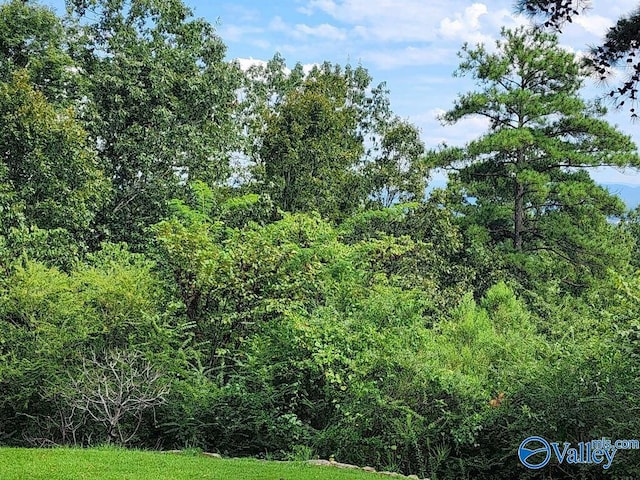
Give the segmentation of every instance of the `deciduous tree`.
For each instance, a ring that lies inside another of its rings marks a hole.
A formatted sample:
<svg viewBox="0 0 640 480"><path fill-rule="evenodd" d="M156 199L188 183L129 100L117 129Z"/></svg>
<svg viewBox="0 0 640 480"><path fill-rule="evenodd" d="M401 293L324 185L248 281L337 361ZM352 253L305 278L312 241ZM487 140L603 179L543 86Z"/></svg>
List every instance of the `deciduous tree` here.
<svg viewBox="0 0 640 480"><path fill-rule="evenodd" d="M0 6L0 77L2 81L9 82L13 74L19 70L26 70L35 88L44 94L49 102L71 104L71 100L78 100L80 96L77 67L66 50L67 36L62 20L50 9L31 0L12 0Z"/></svg>
<svg viewBox="0 0 640 480"><path fill-rule="evenodd" d="M23 225L27 227L36 226L43 229L64 229L75 235L78 242L83 240L96 212L104 200L107 192L107 184L98 165L94 151L89 144L86 133L77 120L71 108L56 108L31 84L27 70L21 70L14 73L10 82L0 84L0 181L9 200L0 221L5 234L8 228Z"/></svg>
<svg viewBox="0 0 640 480"><path fill-rule="evenodd" d="M317 211L331 219L343 219L358 208L373 204L387 206L395 202L421 197L426 183L426 165L419 160L424 150L417 128L393 114L385 85L371 86L372 79L365 68L334 65L327 62L308 71L299 63L289 72L282 57L276 56L264 66L253 66L248 72L249 81L243 103L243 116L248 132L246 152L251 161L253 177L273 195L274 200L282 209L290 211Z"/></svg>
<svg viewBox="0 0 640 480"><path fill-rule="evenodd" d="M97 146L102 163L114 186L113 199L101 212L98 223L102 230L100 238L130 241L139 248L144 240L146 227L159 221L165 213L167 200L181 197L186 180L199 179L211 184L225 180L229 173L229 154L237 149L236 124L233 120L237 89L241 83L241 72L232 64L224 60L225 46L207 21L191 18L191 12L180 0L162 1L131 0L74 0L70 4L78 25L72 52L90 80L90 97L93 115L86 116L90 132Z"/></svg>

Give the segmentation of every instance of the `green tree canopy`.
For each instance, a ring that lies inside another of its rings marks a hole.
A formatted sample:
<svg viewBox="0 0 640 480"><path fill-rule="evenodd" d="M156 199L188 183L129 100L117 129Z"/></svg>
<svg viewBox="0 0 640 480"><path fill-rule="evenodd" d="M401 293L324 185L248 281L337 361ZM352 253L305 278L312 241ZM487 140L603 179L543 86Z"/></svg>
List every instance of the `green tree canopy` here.
<svg viewBox="0 0 640 480"><path fill-rule="evenodd" d="M283 58L276 56L264 67L256 66L248 71L249 84L245 93L243 112L248 132L246 153L250 157L253 175L272 195L277 205L288 211L317 211L330 219L340 219L359 208L371 203L386 206L399 201L422 197L427 176L425 165L419 161L424 149L415 126L393 115L385 85L371 86L372 79L364 67L338 66L327 62L306 72L302 65L297 65L288 73Z"/></svg>
<svg viewBox="0 0 640 480"><path fill-rule="evenodd" d="M331 72L328 65L325 70L315 69L304 82L301 90L293 90L287 94L280 108L268 117L266 134L259 154L264 162L265 182L272 185L274 199L284 210L296 212L316 210L333 218L358 206L364 192L360 191L355 168L364 152L362 141L358 134L359 113L356 105L348 100L353 93L359 93L366 88L369 78L360 70L354 77L348 72L344 77L339 70Z"/></svg>
<svg viewBox="0 0 640 480"><path fill-rule="evenodd" d="M634 145L629 138L600 118L606 112L600 105L587 103L578 96L584 74L574 55L561 49L555 36L535 29L521 28L515 31L504 30L495 51L489 51L483 46L463 48L458 75L473 75L480 90L460 95L452 110L443 115L445 122L453 123L470 116L481 116L489 122L489 131L462 149L448 149L441 154L441 162L458 170L454 177L467 201L466 212L473 216L471 222L482 225L494 243L506 245L516 251L546 251L571 263L606 266L605 244L613 248L617 239L608 234L607 216L623 214L623 204L591 180L584 168L600 166L637 166L640 162Z"/></svg>
<svg viewBox="0 0 640 480"><path fill-rule="evenodd" d="M241 73L236 67L224 60L225 46L210 24L203 20L191 18L191 11L179 0L163 1L77 0L70 3L76 24L76 40L71 51L89 78L92 110L86 117L91 135L96 143L101 161L114 186L113 199L101 212L98 222L103 231L101 237L141 244L146 227L160 220L166 212L166 201L182 196L185 181L199 179L211 184L225 180L229 173L229 154L237 149L236 124L233 120L237 89L241 83Z"/></svg>
<svg viewBox="0 0 640 480"><path fill-rule="evenodd" d="M79 99L77 69L66 50L67 36L62 21L53 11L30 0L12 0L0 5L0 77L3 81L10 82L13 72L25 68L29 73L32 82L36 88L44 93L49 101L56 103L66 103L71 99Z"/></svg>
<svg viewBox="0 0 640 480"><path fill-rule="evenodd" d="M4 221L0 222L4 230L21 224L46 229L64 229L76 236L76 240L81 242L86 235L96 212L102 205L108 190L108 185L99 167L93 149L89 146L86 133L75 118L71 108L64 109L56 108L30 83L28 74L24 69L15 73L11 81L0 85L0 150L2 154L0 161L0 181L10 201L10 207L1 213ZM7 217L10 209L14 213Z"/></svg>

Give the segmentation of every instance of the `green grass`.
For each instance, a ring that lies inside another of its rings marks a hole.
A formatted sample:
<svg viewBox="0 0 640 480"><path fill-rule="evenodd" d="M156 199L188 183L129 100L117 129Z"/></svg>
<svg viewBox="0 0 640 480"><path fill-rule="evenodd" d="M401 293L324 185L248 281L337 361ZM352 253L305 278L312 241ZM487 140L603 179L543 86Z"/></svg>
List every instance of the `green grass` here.
<svg viewBox="0 0 640 480"><path fill-rule="evenodd" d="M5 480L190 480L198 479L212 480L377 480L390 477L354 470L345 470L332 467L313 466L300 462L271 462L249 459L219 459L195 455L175 454L108 448L82 449L61 448L49 449L24 449L0 448L0 479Z"/></svg>

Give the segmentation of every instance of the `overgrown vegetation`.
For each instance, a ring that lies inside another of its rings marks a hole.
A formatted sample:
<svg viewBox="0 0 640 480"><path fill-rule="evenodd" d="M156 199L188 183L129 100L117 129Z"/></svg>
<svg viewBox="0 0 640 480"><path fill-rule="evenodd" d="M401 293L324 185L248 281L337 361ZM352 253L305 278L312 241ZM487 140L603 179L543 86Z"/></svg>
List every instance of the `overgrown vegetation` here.
<svg viewBox="0 0 640 480"><path fill-rule="evenodd" d="M0 5L0 381L0 444L11 446L92 446L106 444L154 449L194 448L226 454L287 459L316 456L436 479L535 478L517 459L517 447L530 434L572 443L597 438L630 439L637 437L640 339L639 212L625 212L621 201L593 182L584 167L597 165L638 166L640 161L632 141L602 120L603 108L578 97L583 72L574 56L560 49L554 36L534 30L505 31L497 49L464 47L460 73L473 75L480 90L462 95L444 119L453 122L468 115L483 115L492 121L488 133L463 148L427 151L414 126L392 114L385 85L374 86L365 68L325 64L305 73L300 65L288 72L281 57L245 72L224 60L224 45L207 22L194 19L181 1L70 1L70 16L63 21L36 3L14 0ZM544 469L549 478L601 478L601 467L552 464ZM455 169L448 187L423 197L429 166ZM613 476L640 476L638 451L623 451L609 471Z"/></svg>

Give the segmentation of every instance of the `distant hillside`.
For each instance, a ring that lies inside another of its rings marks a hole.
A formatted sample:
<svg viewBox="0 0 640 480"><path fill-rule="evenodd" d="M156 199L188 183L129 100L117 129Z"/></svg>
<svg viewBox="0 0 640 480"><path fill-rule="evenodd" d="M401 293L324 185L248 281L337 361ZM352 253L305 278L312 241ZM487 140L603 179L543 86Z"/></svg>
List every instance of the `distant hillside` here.
<svg viewBox="0 0 640 480"><path fill-rule="evenodd" d="M603 184L604 187L608 189L611 193L619 196L625 203L629 209L633 209L640 205L640 186L635 186L620 184Z"/></svg>
<svg viewBox="0 0 640 480"><path fill-rule="evenodd" d="M634 209L640 205L640 185L635 186L623 184L600 184L610 191L610 193L617 195L623 200L629 209ZM426 190L426 197L428 197L430 192L435 188L442 188L446 187L446 179L439 176L430 182Z"/></svg>

